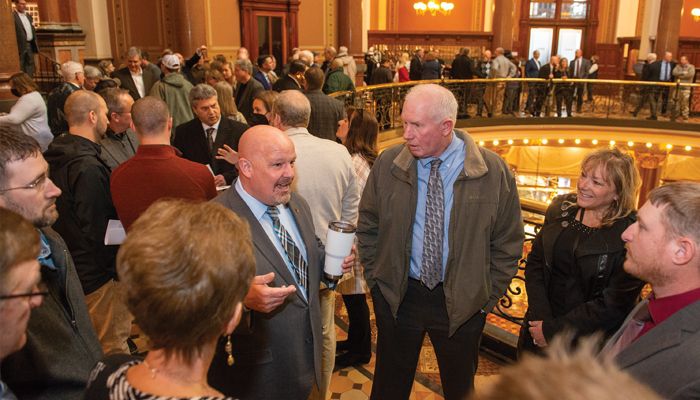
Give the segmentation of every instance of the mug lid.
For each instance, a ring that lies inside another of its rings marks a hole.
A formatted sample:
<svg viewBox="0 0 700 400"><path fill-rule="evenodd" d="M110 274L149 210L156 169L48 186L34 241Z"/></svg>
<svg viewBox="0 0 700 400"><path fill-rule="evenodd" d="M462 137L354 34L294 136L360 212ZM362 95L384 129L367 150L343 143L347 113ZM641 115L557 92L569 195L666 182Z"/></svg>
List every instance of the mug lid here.
<svg viewBox="0 0 700 400"><path fill-rule="evenodd" d="M329 223L329 229L330 229L337 232L346 233L352 233L356 232L356 228L354 224L344 221L332 221L330 222Z"/></svg>

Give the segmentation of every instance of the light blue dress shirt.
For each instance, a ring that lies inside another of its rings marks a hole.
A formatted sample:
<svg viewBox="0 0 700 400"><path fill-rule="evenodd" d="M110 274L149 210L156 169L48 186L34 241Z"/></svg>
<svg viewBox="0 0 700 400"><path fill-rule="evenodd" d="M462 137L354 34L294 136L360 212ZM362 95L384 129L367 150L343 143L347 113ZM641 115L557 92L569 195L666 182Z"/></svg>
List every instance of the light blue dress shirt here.
<svg viewBox="0 0 700 400"><path fill-rule="evenodd" d="M449 252L449 223L454 197L454 184L460 173L464 168L464 161L466 154L465 142L453 133L451 142L444 152L438 157L442 162L439 168L443 186L444 198L444 222L443 255L442 259L443 269L442 279L444 279ZM420 279L423 248L427 193L427 189L432 160L436 157L431 157L417 160L417 190L418 194L415 218L412 233L412 243L409 276L415 279Z"/></svg>
<svg viewBox="0 0 700 400"><path fill-rule="evenodd" d="M268 206L258 200L249 194L242 186L240 179L236 179L235 189L249 208L263 229L285 263L296 283L302 290L302 294L307 300L307 289L301 285L296 276L291 262L279 239L275 233L271 217L267 213ZM291 237L294 242L301 252L304 259L308 261L306 249L292 213L286 205L278 205L280 223Z"/></svg>

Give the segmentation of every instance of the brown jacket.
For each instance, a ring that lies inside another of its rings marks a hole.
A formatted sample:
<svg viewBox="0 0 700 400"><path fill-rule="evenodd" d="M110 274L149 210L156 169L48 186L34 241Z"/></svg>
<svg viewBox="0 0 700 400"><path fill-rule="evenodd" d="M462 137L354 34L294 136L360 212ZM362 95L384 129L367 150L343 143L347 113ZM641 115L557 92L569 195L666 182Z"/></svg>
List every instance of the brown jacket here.
<svg viewBox="0 0 700 400"><path fill-rule="evenodd" d="M454 184L454 203L449 224L449 252L444 283L447 310L450 321L449 331L451 335L474 314L481 311L489 312L504 293L516 271L518 261L521 257L524 234L519 199L515 181L506 163L495 153L479 147L468 134L455 130L456 135L466 143L466 154L464 168ZM417 179L416 160L403 144L385 150L376 161L368 180L360 205L358 226L359 254L364 265L369 286L377 285L396 316L407 287L413 224L416 212L417 192Z"/></svg>

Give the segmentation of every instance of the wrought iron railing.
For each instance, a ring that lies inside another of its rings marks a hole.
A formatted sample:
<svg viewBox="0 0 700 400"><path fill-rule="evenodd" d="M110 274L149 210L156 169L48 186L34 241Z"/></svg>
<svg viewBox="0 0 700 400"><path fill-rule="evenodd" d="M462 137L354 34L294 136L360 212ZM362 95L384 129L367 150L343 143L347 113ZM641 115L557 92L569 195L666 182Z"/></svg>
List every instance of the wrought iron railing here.
<svg viewBox="0 0 700 400"><path fill-rule="evenodd" d="M628 119L652 116L648 105L638 109L639 104L652 98L656 100L658 111L653 114L674 117L673 110L680 106L684 93L689 95L689 110L694 110L700 102L700 84L586 79L546 79L511 78L507 79L440 80L418 81L360 87L351 92L338 92L331 95L344 101L346 105L364 109L375 114L383 130L401 127L400 113L405 95L412 86L421 83L434 83L450 89L457 99L459 106L458 118L467 118L476 116L521 118L538 114L542 117L566 116L566 103L571 99L573 116L612 119ZM579 108L575 98L571 98L577 90L582 93L583 102ZM692 118L687 122L700 123L700 118ZM682 116L678 114L678 121L683 120Z"/></svg>
<svg viewBox="0 0 700 400"><path fill-rule="evenodd" d="M60 64L48 56L42 53L38 53L35 59L37 64L34 76L34 80L39 87L39 92L46 96L52 89L61 84L63 80L59 72L60 68Z"/></svg>

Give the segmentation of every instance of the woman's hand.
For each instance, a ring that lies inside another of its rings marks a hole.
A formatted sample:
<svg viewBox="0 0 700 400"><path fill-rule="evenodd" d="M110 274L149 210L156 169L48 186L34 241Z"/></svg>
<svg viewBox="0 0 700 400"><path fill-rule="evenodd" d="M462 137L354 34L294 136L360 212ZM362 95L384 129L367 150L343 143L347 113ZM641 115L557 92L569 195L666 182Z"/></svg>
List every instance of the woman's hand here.
<svg viewBox="0 0 700 400"><path fill-rule="evenodd" d="M217 151L216 159L222 159L233 165L236 165L239 159L238 153L229 146L225 144L223 148L219 148Z"/></svg>

